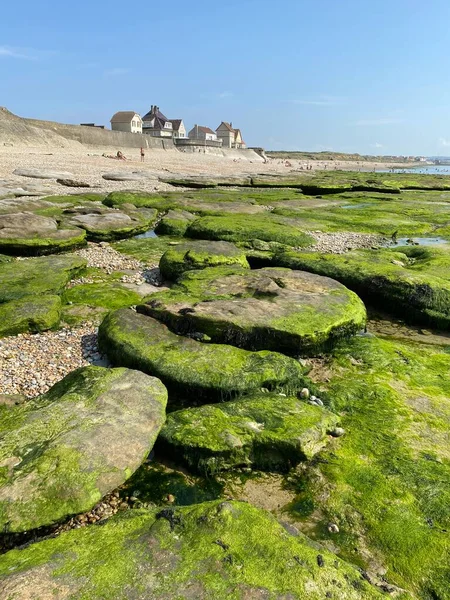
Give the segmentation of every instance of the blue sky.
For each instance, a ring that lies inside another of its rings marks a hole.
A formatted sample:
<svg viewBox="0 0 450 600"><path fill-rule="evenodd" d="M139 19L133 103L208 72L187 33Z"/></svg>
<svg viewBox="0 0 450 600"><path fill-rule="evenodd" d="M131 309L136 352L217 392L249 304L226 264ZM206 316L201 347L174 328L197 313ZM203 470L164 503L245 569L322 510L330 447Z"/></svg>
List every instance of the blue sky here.
<svg viewBox="0 0 450 600"><path fill-rule="evenodd" d="M216 128L223 119L241 128L247 144L272 149L356 152L374 154L405 154L450 155L450 120L449 33L450 3L446 0L285 0L167 0L163 2L84 0L74 2L23 0L19 3L4 2L0 27L0 104L19 115L71 123L92 122L107 124L116 110L135 110L143 115L156 103L169 118L183 118L189 129L196 123Z"/></svg>

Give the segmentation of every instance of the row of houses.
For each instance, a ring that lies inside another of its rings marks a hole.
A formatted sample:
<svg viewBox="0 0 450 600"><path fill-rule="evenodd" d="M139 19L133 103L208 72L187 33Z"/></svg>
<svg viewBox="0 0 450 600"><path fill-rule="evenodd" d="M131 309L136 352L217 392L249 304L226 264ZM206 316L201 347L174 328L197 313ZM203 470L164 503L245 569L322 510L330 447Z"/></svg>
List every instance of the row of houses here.
<svg viewBox="0 0 450 600"><path fill-rule="evenodd" d="M111 130L135 133L142 133L156 137L165 138L184 139L197 140L202 143L213 142L225 148L232 148L241 149L246 148L240 129L233 128L232 123L222 121L218 128L215 131L208 127L204 126L196 125L187 133L184 123L182 119L168 119L160 110L158 106L152 105L150 111L143 117L133 111L120 111L114 114L111 120Z"/></svg>

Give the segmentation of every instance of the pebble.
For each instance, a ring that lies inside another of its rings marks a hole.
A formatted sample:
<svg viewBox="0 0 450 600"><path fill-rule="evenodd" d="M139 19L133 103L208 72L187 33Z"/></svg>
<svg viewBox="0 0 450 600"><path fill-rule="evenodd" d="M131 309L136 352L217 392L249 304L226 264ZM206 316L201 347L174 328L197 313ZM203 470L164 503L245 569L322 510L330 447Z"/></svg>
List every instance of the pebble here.
<svg viewBox="0 0 450 600"><path fill-rule="evenodd" d="M368 234L349 232L326 233L317 231L305 231L316 240L315 244L307 248L300 249L303 250L311 250L316 252L320 252L338 254L343 254L354 249L365 248L378 248L388 246L390 240L379 235L375 234Z"/></svg>
<svg viewBox="0 0 450 600"><path fill-rule="evenodd" d="M308 399L310 397L310 393L308 388L303 388L300 393L300 397L303 399Z"/></svg>
<svg viewBox="0 0 450 600"><path fill-rule="evenodd" d="M45 393L51 387L74 369L101 361L103 365L105 360L99 351L97 343L97 327L89 322L80 327L36 334L22 334L12 337L7 337L0 339L0 394L21 394L30 398Z"/></svg>
<svg viewBox="0 0 450 600"><path fill-rule="evenodd" d="M84 258L87 262L89 267L93 267L103 269L108 275L116 271L145 271L149 266L138 260L120 253L113 248L106 242L102 242L98 244L90 242L86 247L72 253ZM150 268L154 268L158 265L151 265Z"/></svg>
<svg viewBox="0 0 450 600"><path fill-rule="evenodd" d="M337 524L333 523L329 523L328 527L328 531L331 533L339 533L339 528Z"/></svg>
<svg viewBox="0 0 450 600"><path fill-rule="evenodd" d="M344 435L346 430L340 427L337 427L332 430L328 433L333 437L340 437Z"/></svg>

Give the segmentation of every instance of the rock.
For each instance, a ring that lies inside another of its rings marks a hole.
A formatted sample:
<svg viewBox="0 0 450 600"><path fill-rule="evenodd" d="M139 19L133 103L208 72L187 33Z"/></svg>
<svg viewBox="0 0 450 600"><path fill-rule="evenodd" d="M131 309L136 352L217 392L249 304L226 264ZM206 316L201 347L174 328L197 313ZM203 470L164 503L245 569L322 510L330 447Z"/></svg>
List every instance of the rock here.
<svg viewBox="0 0 450 600"><path fill-rule="evenodd" d="M283 243L289 246L302 247L314 244L314 238L295 227L286 223L284 218L270 215L260 216L256 215L250 219L244 215L234 214L227 216L221 216L203 217L193 222L186 231L186 236L198 239L223 240L232 242L258 240Z"/></svg>
<svg viewBox="0 0 450 600"><path fill-rule="evenodd" d="M16 253L27 254L38 254L65 250L80 246L85 243L85 232L77 228L60 228L57 222L52 218L25 212L20 212L13 214L6 214L0 215L0 250Z"/></svg>
<svg viewBox="0 0 450 600"><path fill-rule="evenodd" d="M147 231L153 227L157 217L157 211L154 209L149 209L131 210L127 212L116 210L111 210L104 207L99 207L87 206L80 209L70 209L65 212L66 220L69 225L75 226L86 230L88 240L98 242L119 239L126 237L131 237Z"/></svg>
<svg viewBox="0 0 450 600"><path fill-rule="evenodd" d="M345 429L344 429L341 427L335 427L335 428L330 430L329 433L332 437L342 437L345 433Z"/></svg>
<svg viewBox="0 0 450 600"><path fill-rule="evenodd" d="M25 403L27 398L20 394L0 394L0 407L10 407Z"/></svg>
<svg viewBox="0 0 450 600"><path fill-rule="evenodd" d="M163 278L171 280L175 280L186 271L202 269L209 267L225 265L238 265L246 268L250 268L244 252L229 242L192 241L171 248L165 252L160 261L159 266Z"/></svg>
<svg viewBox="0 0 450 600"><path fill-rule="evenodd" d="M127 172L111 172L103 174L102 178L106 180L117 181L139 181L149 179L157 180L156 176L149 173L143 172Z"/></svg>
<svg viewBox="0 0 450 600"><path fill-rule="evenodd" d="M255 469L275 471L287 471L303 460L309 459L327 444L326 431L335 426L338 419L335 415L321 408L309 406L295 398L280 397L274 394L262 393L240 400L180 410L169 414L166 423L161 432L158 443L162 455L169 455L183 461L191 469L206 474L243 467L251 467Z"/></svg>
<svg viewBox="0 0 450 600"><path fill-rule="evenodd" d="M73 372L57 384L47 393L24 404L2 410L0 429L0 525L3 531L18 532L50 524L69 515L90 510L102 497L123 483L141 464L149 453L165 419L166 391L161 382L140 372L123 369L104 369L100 367L86 367Z"/></svg>
<svg viewBox="0 0 450 600"><path fill-rule="evenodd" d="M167 177L168 176L159 177L160 181L177 187L200 188L212 188L220 186L251 186L251 180L250 176L223 176L199 175L176 175Z"/></svg>
<svg viewBox="0 0 450 600"><path fill-rule="evenodd" d="M88 188L92 187L91 185L85 182L82 182L71 179L57 179L57 183L64 186L69 187L84 188Z"/></svg>
<svg viewBox="0 0 450 600"><path fill-rule="evenodd" d="M77 285L67 290L64 294L64 298L66 303L90 306L91 307L103 307L112 310L135 305L141 302L143 296L129 289L124 285L113 282L102 282L100 283L90 283Z"/></svg>
<svg viewBox="0 0 450 600"><path fill-rule="evenodd" d="M0 337L12 335L17 335L18 333L29 332L35 333L57 328L59 324L61 316L61 300L59 296L44 295L35 297L27 297L12 301L0 304Z"/></svg>
<svg viewBox="0 0 450 600"><path fill-rule="evenodd" d="M322 347L330 346L340 338L357 333L363 326L366 318L364 305L356 295L334 280L299 271L271 268L252 270L231 266L209 268L184 273L170 291L150 296L146 304L138 307L138 311L154 317L168 324L174 330L184 334L190 331L201 332L209 336L213 342L230 343L239 347L251 349L268 349L294 354L315 351Z"/></svg>
<svg viewBox="0 0 450 600"><path fill-rule="evenodd" d="M30 178L45 179L65 179L74 177L72 173L66 172L60 172L42 169L26 169L18 168L13 171L13 174L16 175Z"/></svg>
<svg viewBox="0 0 450 600"><path fill-rule="evenodd" d="M57 600L72 598L95 600L119 598L145 598L157 600L232 598L236 600L273 598L279 600L323 600L329 591L340 600L382 600L385 596L361 577L357 568L342 560L335 567L336 555L326 550L320 550L324 565L318 566L316 545L303 534L292 536L267 512L243 502L219 500L192 506L129 510L108 520L101 525L84 527L6 554L0 564L0 582L5 598L53 598Z"/></svg>
<svg viewBox="0 0 450 600"><path fill-rule="evenodd" d="M300 397L307 400L310 396L310 393L308 388L303 388L300 393Z"/></svg>
<svg viewBox="0 0 450 600"><path fill-rule="evenodd" d="M228 399L234 395L250 392L263 386L273 388L284 385L295 387L302 385L304 369L294 360L277 353L267 352L249 352L225 345L207 344L173 334L166 326L151 318L128 309L122 309L109 314L102 323L99 329L99 346L108 356L114 365L125 366L138 369L160 378L169 389L174 390L184 396L195 395Z"/></svg>
<svg viewBox="0 0 450 600"><path fill-rule="evenodd" d="M189 212L180 210L170 210L163 217L158 224L155 230L158 235L165 235L182 236L185 234L186 230L190 223L198 218L197 216Z"/></svg>
<svg viewBox="0 0 450 600"><path fill-rule="evenodd" d="M86 261L74 255L62 256L42 257L21 261L17 261L0 264L0 304L29 296L38 297L43 294L60 295L69 281L82 272L86 265Z"/></svg>
<svg viewBox="0 0 450 600"><path fill-rule="evenodd" d="M337 524L333 523L329 523L327 528L329 532L335 534L335 533L339 533L339 528Z"/></svg>

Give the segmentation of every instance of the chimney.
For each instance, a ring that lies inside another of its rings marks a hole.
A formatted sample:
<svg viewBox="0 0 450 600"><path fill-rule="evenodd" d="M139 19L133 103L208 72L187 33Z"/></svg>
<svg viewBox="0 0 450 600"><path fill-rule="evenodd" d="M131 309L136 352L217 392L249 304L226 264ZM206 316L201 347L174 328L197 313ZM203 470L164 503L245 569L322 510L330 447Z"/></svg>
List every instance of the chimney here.
<svg viewBox="0 0 450 600"><path fill-rule="evenodd" d="M230 127L233 128L232 122L230 122Z"/></svg>

